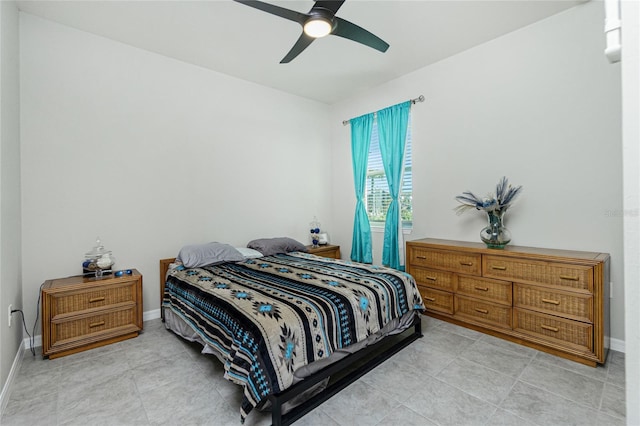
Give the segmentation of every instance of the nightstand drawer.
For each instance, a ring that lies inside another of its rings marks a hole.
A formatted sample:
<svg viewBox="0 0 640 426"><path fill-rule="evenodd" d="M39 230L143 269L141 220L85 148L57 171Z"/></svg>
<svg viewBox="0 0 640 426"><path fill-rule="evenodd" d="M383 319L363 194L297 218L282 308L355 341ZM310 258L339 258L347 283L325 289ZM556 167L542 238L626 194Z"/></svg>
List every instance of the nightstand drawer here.
<svg viewBox="0 0 640 426"><path fill-rule="evenodd" d="M586 322L592 322L593 318L593 295L573 292L553 291L546 288L515 283L514 286L514 306L517 307L565 317L576 320Z"/></svg>
<svg viewBox="0 0 640 426"><path fill-rule="evenodd" d="M481 255L473 253L463 253L431 249L425 249L417 247L411 247L409 255L409 261L413 267L418 266L423 266L433 268L442 269L453 272L458 272L470 275L481 275Z"/></svg>
<svg viewBox="0 0 640 426"><path fill-rule="evenodd" d="M320 245L317 247L310 246L312 245L307 246L308 253L323 257L337 259L341 259L340 246L327 244L328 245Z"/></svg>
<svg viewBox="0 0 640 426"><path fill-rule="evenodd" d="M512 285L510 282L477 278L476 277L462 276L458 276L456 292L461 294L466 295L491 302L503 304L511 306L512 302Z"/></svg>
<svg viewBox="0 0 640 426"><path fill-rule="evenodd" d="M64 345L68 339L76 340L79 336L85 339L90 339L95 335L104 334L112 330L124 327L130 327L132 332L140 330L135 325L137 313L135 303L130 306L125 306L118 310L59 322L53 321L51 325L53 334L57 344Z"/></svg>
<svg viewBox="0 0 640 426"><path fill-rule="evenodd" d="M561 287L589 292L593 292L593 268L586 266L539 261L527 259L517 259L488 255L483 257L483 269L485 277L504 279L512 281L528 282L534 284L540 284Z"/></svg>
<svg viewBox="0 0 640 426"><path fill-rule="evenodd" d="M435 270L423 268L412 268L411 273L418 285L423 285L436 288L453 291L453 274L449 272Z"/></svg>
<svg viewBox="0 0 640 426"><path fill-rule="evenodd" d="M422 297L425 307L429 310L450 314L453 314L453 294L447 292L436 290L421 286L417 286Z"/></svg>
<svg viewBox="0 0 640 426"><path fill-rule="evenodd" d="M512 322L512 309L509 307L482 301L471 299L455 295L455 312L454 317L460 316L486 323L500 327L510 329Z"/></svg>
<svg viewBox="0 0 640 426"><path fill-rule="evenodd" d="M106 286L97 284L95 289L84 289L55 294L52 299L52 313L55 317L59 315L64 314L83 311L89 309L96 308L126 302L131 302L135 300L136 287L137 281L120 282Z"/></svg>
<svg viewBox="0 0 640 426"><path fill-rule="evenodd" d="M593 351L593 326L590 324L564 319L554 316L533 312L526 310L514 308L514 330L523 333L534 336L538 338L556 343L570 348L589 352Z"/></svg>

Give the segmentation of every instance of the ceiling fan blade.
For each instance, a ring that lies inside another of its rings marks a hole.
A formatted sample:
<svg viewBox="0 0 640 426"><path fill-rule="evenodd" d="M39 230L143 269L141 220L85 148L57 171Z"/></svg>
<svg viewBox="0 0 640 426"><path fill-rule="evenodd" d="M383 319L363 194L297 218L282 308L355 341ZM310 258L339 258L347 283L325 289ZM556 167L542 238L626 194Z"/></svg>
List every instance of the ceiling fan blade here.
<svg viewBox="0 0 640 426"><path fill-rule="evenodd" d="M309 15L274 5L260 1L252 0L234 0L234 1L260 10L292 21L297 22L301 25L304 25L305 21L309 18Z"/></svg>
<svg viewBox="0 0 640 426"><path fill-rule="evenodd" d="M389 44L370 32L346 20L336 17L334 18L337 23L335 30L331 34L335 35L355 41L375 49L384 53L389 48Z"/></svg>
<svg viewBox="0 0 640 426"><path fill-rule="evenodd" d="M317 7L323 8L329 10L334 16L336 13L340 8L344 2L344 0L338 1L325 1L319 0L321 1L316 1L312 9L312 10Z"/></svg>
<svg viewBox="0 0 640 426"><path fill-rule="evenodd" d="M301 35L295 44L292 48L287 54L279 63L288 63L296 57L312 43L316 39L306 35L303 31Z"/></svg>

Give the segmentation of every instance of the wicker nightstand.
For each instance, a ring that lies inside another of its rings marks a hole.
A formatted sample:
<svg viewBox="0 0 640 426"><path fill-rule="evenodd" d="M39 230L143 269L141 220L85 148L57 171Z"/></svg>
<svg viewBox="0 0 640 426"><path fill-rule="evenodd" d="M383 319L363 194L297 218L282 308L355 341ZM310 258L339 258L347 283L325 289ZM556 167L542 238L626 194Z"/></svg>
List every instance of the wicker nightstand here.
<svg viewBox="0 0 640 426"><path fill-rule="evenodd" d="M307 246L308 252L315 255L329 258L340 259L341 257L340 250L340 246L336 245L332 245L326 244L328 245L321 245L315 248L311 245Z"/></svg>
<svg viewBox="0 0 640 426"><path fill-rule="evenodd" d="M143 327L142 314L142 275L134 268L131 274L118 277L111 275L100 278L78 276L49 280L43 284L41 297L42 301L42 343L43 357L55 358L135 337Z"/></svg>

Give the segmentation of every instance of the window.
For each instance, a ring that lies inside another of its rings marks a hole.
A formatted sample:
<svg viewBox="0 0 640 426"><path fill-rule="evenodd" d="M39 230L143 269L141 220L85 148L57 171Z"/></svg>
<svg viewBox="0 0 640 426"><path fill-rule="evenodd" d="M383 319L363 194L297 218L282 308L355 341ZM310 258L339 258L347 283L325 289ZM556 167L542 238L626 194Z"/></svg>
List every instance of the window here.
<svg viewBox="0 0 640 426"><path fill-rule="evenodd" d="M366 197L365 202L368 216L372 225L376 226L384 226L387 211L391 198L384 169L382 162L380 149L379 145L377 119L373 123L370 149L368 159L368 163L366 189ZM402 187L399 194L399 198L402 224L403 228L412 228L412 160L411 137L411 117L410 115L407 130L403 176L402 179Z"/></svg>

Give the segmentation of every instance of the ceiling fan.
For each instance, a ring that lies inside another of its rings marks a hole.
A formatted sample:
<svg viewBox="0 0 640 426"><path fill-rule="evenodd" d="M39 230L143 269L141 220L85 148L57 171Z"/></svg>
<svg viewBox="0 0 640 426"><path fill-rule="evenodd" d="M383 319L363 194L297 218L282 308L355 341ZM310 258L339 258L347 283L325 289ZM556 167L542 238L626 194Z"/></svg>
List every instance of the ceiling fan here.
<svg viewBox="0 0 640 426"><path fill-rule="evenodd" d="M303 32L297 41L280 63L288 63L296 57L316 39L329 35L335 35L361 43L379 51L384 52L389 48L389 44L370 32L354 24L334 15L345 1L317 1L308 13L302 13L260 1L234 0L240 3L289 20L297 22L303 27Z"/></svg>

